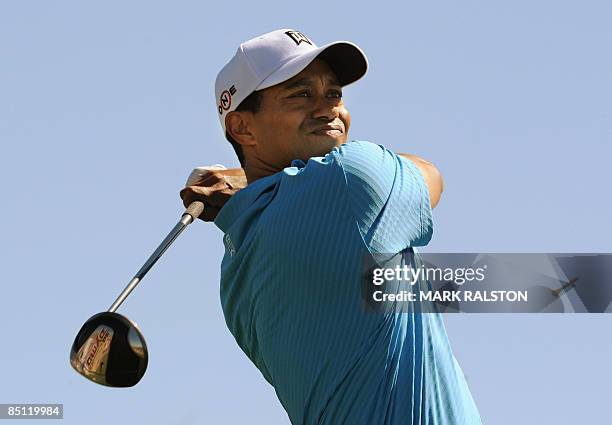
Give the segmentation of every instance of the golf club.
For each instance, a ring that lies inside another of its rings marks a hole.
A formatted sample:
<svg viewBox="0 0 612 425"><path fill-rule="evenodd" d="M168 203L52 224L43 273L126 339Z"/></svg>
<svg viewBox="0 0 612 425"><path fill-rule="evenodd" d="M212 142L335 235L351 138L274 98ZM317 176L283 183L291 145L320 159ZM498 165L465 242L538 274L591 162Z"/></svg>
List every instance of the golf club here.
<svg viewBox="0 0 612 425"><path fill-rule="evenodd" d="M513 306L513 312L519 312L536 313L540 312L551 313L563 313L565 309L560 297L563 292L567 291L571 288L575 287L578 277L575 277L569 281L564 283L562 287L555 289L540 285L533 286L528 289L529 297L527 303L518 303Z"/></svg>
<svg viewBox="0 0 612 425"><path fill-rule="evenodd" d="M116 312L117 309L183 230L203 212L204 206L203 202L195 201L189 205L180 220L148 259L111 306L108 311L96 314L86 321L76 336L70 352L70 363L77 372L86 378L99 384L112 387L131 387L138 383L146 371L148 360L148 352L144 337L136 324Z"/></svg>

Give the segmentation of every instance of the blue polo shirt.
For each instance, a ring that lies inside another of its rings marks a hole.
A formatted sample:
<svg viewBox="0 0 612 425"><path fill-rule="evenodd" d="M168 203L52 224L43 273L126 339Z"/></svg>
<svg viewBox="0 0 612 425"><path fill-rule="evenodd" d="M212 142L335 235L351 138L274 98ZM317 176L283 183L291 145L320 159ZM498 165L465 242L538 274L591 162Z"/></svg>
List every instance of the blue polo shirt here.
<svg viewBox="0 0 612 425"><path fill-rule="evenodd" d="M255 181L234 195L218 214L215 223L224 233L225 254L221 266L221 302L227 325L240 347L274 388L293 424L367 425L390 424L481 425L480 417L462 372L451 350L440 314L390 311L373 313L365 309L362 292L363 260L382 254L396 254L402 264L419 258L414 247L426 245L432 237L433 221L427 187L417 167L410 161L393 153L382 146L362 141L352 141L334 149L324 157L312 157L307 163L297 160L281 172Z"/></svg>

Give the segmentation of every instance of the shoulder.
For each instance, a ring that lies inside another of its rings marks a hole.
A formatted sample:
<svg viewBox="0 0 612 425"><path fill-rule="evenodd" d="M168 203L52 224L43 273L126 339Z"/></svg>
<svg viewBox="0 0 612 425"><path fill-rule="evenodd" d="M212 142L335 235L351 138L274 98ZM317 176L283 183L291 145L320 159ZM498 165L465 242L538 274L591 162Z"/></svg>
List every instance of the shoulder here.
<svg viewBox="0 0 612 425"><path fill-rule="evenodd" d="M366 141L357 140L349 142L335 149L330 153L342 170L346 180L351 188L359 190L371 191L378 193L382 196L386 196L395 179L398 168L398 157L388 149L382 145Z"/></svg>
<svg viewBox="0 0 612 425"><path fill-rule="evenodd" d="M399 157L382 145L375 144L367 141L353 140L332 149L327 155L318 157L312 157L306 162L299 160L293 161L292 166L284 169L283 172L289 175L296 175L300 173L316 172L336 168L341 168L346 172L366 175L365 173L377 170L377 174L387 168L394 168Z"/></svg>
<svg viewBox="0 0 612 425"><path fill-rule="evenodd" d="M354 140L333 148L327 155L323 156L312 157L306 162L302 160L294 160L290 167L286 167L282 173L292 176L313 169L319 169L321 165L350 165L353 161L368 163L378 163L386 156L395 155L383 146L368 141Z"/></svg>
<svg viewBox="0 0 612 425"><path fill-rule="evenodd" d="M360 161L358 162L376 163L381 161L386 156L393 153L381 145L367 141L359 140L353 140L333 149L330 153L335 159L341 162Z"/></svg>
<svg viewBox="0 0 612 425"><path fill-rule="evenodd" d="M282 172L284 182L298 185L313 186L340 184L348 185L387 186L392 183L396 170L398 157L383 146L366 141L354 140L333 148L326 156L311 157L307 162L300 160L294 160L290 167L286 167Z"/></svg>

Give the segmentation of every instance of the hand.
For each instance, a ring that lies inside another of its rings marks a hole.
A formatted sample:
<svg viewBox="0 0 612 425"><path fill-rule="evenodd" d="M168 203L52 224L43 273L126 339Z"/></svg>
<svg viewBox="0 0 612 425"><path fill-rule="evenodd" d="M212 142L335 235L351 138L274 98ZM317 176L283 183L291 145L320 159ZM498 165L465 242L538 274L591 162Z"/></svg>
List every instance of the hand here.
<svg viewBox="0 0 612 425"><path fill-rule="evenodd" d="M243 168L223 169L213 169L212 168L198 173L193 172L188 180L186 187L180 191L180 196L186 208L194 201L198 200L204 202L205 205L204 212L198 217L204 221L213 221L226 202L239 190L247 186L247 180ZM193 177L195 174L199 174L200 176Z"/></svg>

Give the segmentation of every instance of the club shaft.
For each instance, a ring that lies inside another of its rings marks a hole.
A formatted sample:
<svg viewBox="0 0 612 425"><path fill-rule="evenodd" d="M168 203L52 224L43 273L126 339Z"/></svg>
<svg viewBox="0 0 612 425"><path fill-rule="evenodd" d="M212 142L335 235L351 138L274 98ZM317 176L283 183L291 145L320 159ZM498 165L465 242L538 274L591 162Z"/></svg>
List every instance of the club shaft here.
<svg viewBox="0 0 612 425"><path fill-rule="evenodd" d="M552 291L555 297L559 297L562 292L567 288L575 286L575 284L578 279L578 277L575 277L565 284L560 288L556 289Z"/></svg>
<svg viewBox="0 0 612 425"><path fill-rule="evenodd" d="M174 227L140 269L128 284L108 310L110 312L115 312L146 274L174 241L181 233L195 218L190 214L188 210ZM195 217L199 216L198 212Z"/></svg>

